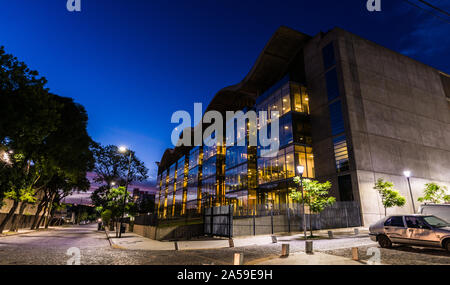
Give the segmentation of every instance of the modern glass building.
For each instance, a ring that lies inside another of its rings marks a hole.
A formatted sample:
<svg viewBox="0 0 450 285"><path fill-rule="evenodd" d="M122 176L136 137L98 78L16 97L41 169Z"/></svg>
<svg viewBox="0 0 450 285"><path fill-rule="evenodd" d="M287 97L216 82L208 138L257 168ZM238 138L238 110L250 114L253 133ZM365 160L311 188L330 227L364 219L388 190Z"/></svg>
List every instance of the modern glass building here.
<svg viewBox="0 0 450 285"><path fill-rule="evenodd" d="M377 177L392 180L403 196L408 197L408 207L394 210L399 213L409 211L416 199L410 197L406 182L402 174L405 169L411 170L413 196L420 197L424 183L433 181L450 187L450 77L442 72L338 28L317 35L313 37L285 27L280 27L266 45L251 70L240 83L220 90L212 99L207 109L221 112L242 110L245 111L279 111L280 149L273 157L262 157L260 146L248 146L248 134L253 128L247 125L241 138L236 129L234 145L226 145L225 140L213 146L178 147L166 150L159 163L158 176L159 193L156 198L159 218L181 217L190 213L201 213L204 207L234 204L235 215L245 215L263 206L276 210L293 204L288 194L296 186L293 182L296 166L301 165L305 167L304 177L332 181L331 194L339 201L359 201L361 208L361 214L365 225L380 218L384 211L373 185ZM246 142L243 146L236 145L240 141Z"/></svg>

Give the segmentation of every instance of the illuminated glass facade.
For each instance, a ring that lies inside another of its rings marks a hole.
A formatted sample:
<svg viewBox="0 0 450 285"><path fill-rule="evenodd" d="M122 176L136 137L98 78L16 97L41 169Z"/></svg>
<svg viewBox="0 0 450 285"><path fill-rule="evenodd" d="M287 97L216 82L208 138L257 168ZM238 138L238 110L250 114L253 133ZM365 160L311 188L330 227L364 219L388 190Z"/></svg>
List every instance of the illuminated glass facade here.
<svg viewBox="0 0 450 285"><path fill-rule="evenodd" d="M253 110L257 112L262 111L279 111L280 148L275 157L261 157L261 148L254 146L249 146L248 136L251 129L247 121L243 136L235 126L234 144L229 146L224 145L200 146L194 147L158 176L161 194L158 200L160 217L182 216L188 212L201 213L202 208L230 204L234 205L235 215L245 215L257 208L259 204L273 203L275 210L277 203L285 203L289 201L288 194L295 186L292 180L297 165L305 165L304 177L314 178L314 157L311 142L311 129L309 115L309 97L306 88L300 84L292 81L287 76L281 80L257 98L255 106L242 111ZM268 117L269 125L272 118Z"/></svg>

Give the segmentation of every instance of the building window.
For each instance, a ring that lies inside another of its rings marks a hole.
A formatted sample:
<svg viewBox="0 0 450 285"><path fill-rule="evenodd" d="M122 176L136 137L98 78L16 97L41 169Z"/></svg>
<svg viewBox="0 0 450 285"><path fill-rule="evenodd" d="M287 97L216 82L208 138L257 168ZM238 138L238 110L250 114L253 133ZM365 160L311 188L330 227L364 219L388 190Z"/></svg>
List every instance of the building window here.
<svg viewBox="0 0 450 285"><path fill-rule="evenodd" d="M202 170L202 176L204 179L209 177L211 176L215 176L216 174L216 157L212 157L205 162L203 163Z"/></svg>
<svg viewBox="0 0 450 285"><path fill-rule="evenodd" d="M335 159L337 172L340 172L349 170L349 166L348 153L346 138L345 136L341 136L334 139L333 138L334 149Z"/></svg>
<svg viewBox="0 0 450 285"><path fill-rule="evenodd" d="M324 66L324 70L326 70L330 68L332 66L336 64L333 41L330 43L322 49L323 62Z"/></svg>
<svg viewBox="0 0 450 285"><path fill-rule="evenodd" d="M242 189L246 189L248 186L248 171L247 164L245 164L226 170L225 177L225 190L226 192L239 190Z"/></svg>
<svg viewBox="0 0 450 285"><path fill-rule="evenodd" d="M263 184L280 180L293 177L295 176L295 158L293 145L279 151L275 157L260 157L257 162L258 166L258 184Z"/></svg>
<svg viewBox="0 0 450 285"><path fill-rule="evenodd" d="M226 168L228 169L234 167L247 161L247 147L245 146L231 146L233 147L228 147L226 150Z"/></svg>
<svg viewBox="0 0 450 285"><path fill-rule="evenodd" d="M339 92L339 87L337 73L336 68L334 68L330 70L325 74L326 84L327 90L328 100L331 101L338 97L339 97L340 93Z"/></svg>
<svg viewBox="0 0 450 285"><path fill-rule="evenodd" d="M194 208L196 204L191 201L197 201L199 181L199 171L198 166L195 167L189 170L188 176L187 187L187 197L186 199L189 205ZM190 209L189 206L188 209Z"/></svg>
<svg viewBox="0 0 450 285"><path fill-rule="evenodd" d="M341 105L341 101L339 100L329 105L330 117L332 135L334 136L344 132L345 131L343 115Z"/></svg>
<svg viewBox="0 0 450 285"><path fill-rule="evenodd" d="M352 188L351 175L347 174L349 175L343 175L338 177L338 185L340 196L340 200L343 201L354 201L353 191Z"/></svg>
<svg viewBox="0 0 450 285"><path fill-rule="evenodd" d="M304 174L303 172L303 177L313 178L315 177L314 162L314 156L311 147L301 146L295 146L295 153L297 164L295 165L301 165L305 167Z"/></svg>
<svg viewBox="0 0 450 285"><path fill-rule="evenodd" d="M196 147L190 151L189 158L189 169L191 169L194 167L195 167L201 163L200 147Z"/></svg>
<svg viewBox="0 0 450 285"><path fill-rule="evenodd" d="M294 101L294 109L297 113L298 112L309 114L309 98L305 88L297 84L293 84L291 85Z"/></svg>

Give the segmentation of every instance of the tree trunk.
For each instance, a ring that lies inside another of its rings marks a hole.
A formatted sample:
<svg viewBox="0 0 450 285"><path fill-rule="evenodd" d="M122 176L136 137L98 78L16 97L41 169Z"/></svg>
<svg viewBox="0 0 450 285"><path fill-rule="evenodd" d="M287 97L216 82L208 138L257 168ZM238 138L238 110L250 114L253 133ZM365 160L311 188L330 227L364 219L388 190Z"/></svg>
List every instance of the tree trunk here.
<svg viewBox="0 0 450 285"><path fill-rule="evenodd" d="M1 235L3 231L6 226L6 225L14 214L19 204L19 202L15 200L14 199L13 205L9 212L8 213L5 218L0 225L0 233Z"/></svg>
<svg viewBox="0 0 450 285"><path fill-rule="evenodd" d="M51 199L49 203L47 214L45 216L44 224L46 229L48 228L49 220L49 216L53 211L54 213L53 208L54 210L53 203L55 198L57 194L57 192Z"/></svg>
<svg viewBox="0 0 450 285"><path fill-rule="evenodd" d="M118 220L116 218L115 221L115 225L116 233L116 237L117 239L119 235L118 231L119 229L117 228L119 228L118 224Z"/></svg>
<svg viewBox="0 0 450 285"><path fill-rule="evenodd" d="M20 226L21 221L23 216L23 213L27 205L27 203L26 202L22 202L19 210L19 214L14 216L13 220L11 224L10 231L13 232L17 232Z"/></svg>
<svg viewBox="0 0 450 285"><path fill-rule="evenodd" d="M31 228L32 230L36 228L36 225L39 219L39 214L41 213L43 206L45 202L44 198L38 205L33 221Z"/></svg>
<svg viewBox="0 0 450 285"><path fill-rule="evenodd" d="M309 222L310 226L310 236L313 237L312 221L312 215L310 211L310 218Z"/></svg>
<svg viewBox="0 0 450 285"><path fill-rule="evenodd" d="M387 216L387 208L386 207L384 208L385 212L385 216Z"/></svg>
<svg viewBox="0 0 450 285"><path fill-rule="evenodd" d="M45 204L41 217L39 219L38 223L36 225L35 229L39 229L39 228L41 225L44 219L48 206L48 204Z"/></svg>
<svg viewBox="0 0 450 285"><path fill-rule="evenodd" d="M47 221L45 225L45 229L48 229L49 225L53 219L53 218L55 214L55 207L52 207L51 211L50 212L50 217Z"/></svg>

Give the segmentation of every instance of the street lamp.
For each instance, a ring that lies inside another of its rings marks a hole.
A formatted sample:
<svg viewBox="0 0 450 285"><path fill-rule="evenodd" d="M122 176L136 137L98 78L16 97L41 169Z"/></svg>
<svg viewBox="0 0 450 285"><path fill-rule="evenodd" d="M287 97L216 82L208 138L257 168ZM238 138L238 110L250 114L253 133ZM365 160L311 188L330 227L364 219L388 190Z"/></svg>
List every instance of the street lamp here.
<svg viewBox="0 0 450 285"><path fill-rule="evenodd" d="M122 229L122 225L125 213L126 201L126 195L128 191L127 189L128 189L129 176L131 164L132 155L132 151L127 149L128 148L124 146L120 146L118 150L119 150L119 152L124 154L128 151L129 151L128 168L126 179L125 187L125 191L123 201L123 206L122 217L120 223L119 234L119 238L121 238Z"/></svg>
<svg viewBox="0 0 450 285"><path fill-rule="evenodd" d="M412 203L413 211L413 213L416 213L414 202L413 196L411 188L410 181L411 171L407 170L406 169L403 173L406 178L407 178L409 190Z"/></svg>
<svg viewBox="0 0 450 285"><path fill-rule="evenodd" d="M303 165L299 165L298 167L297 165L297 171L300 176L300 183L302 202L303 220L303 227L305 242L307 238L306 229L306 220L305 207L303 191L303 187L302 178L303 180L304 167Z"/></svg>

